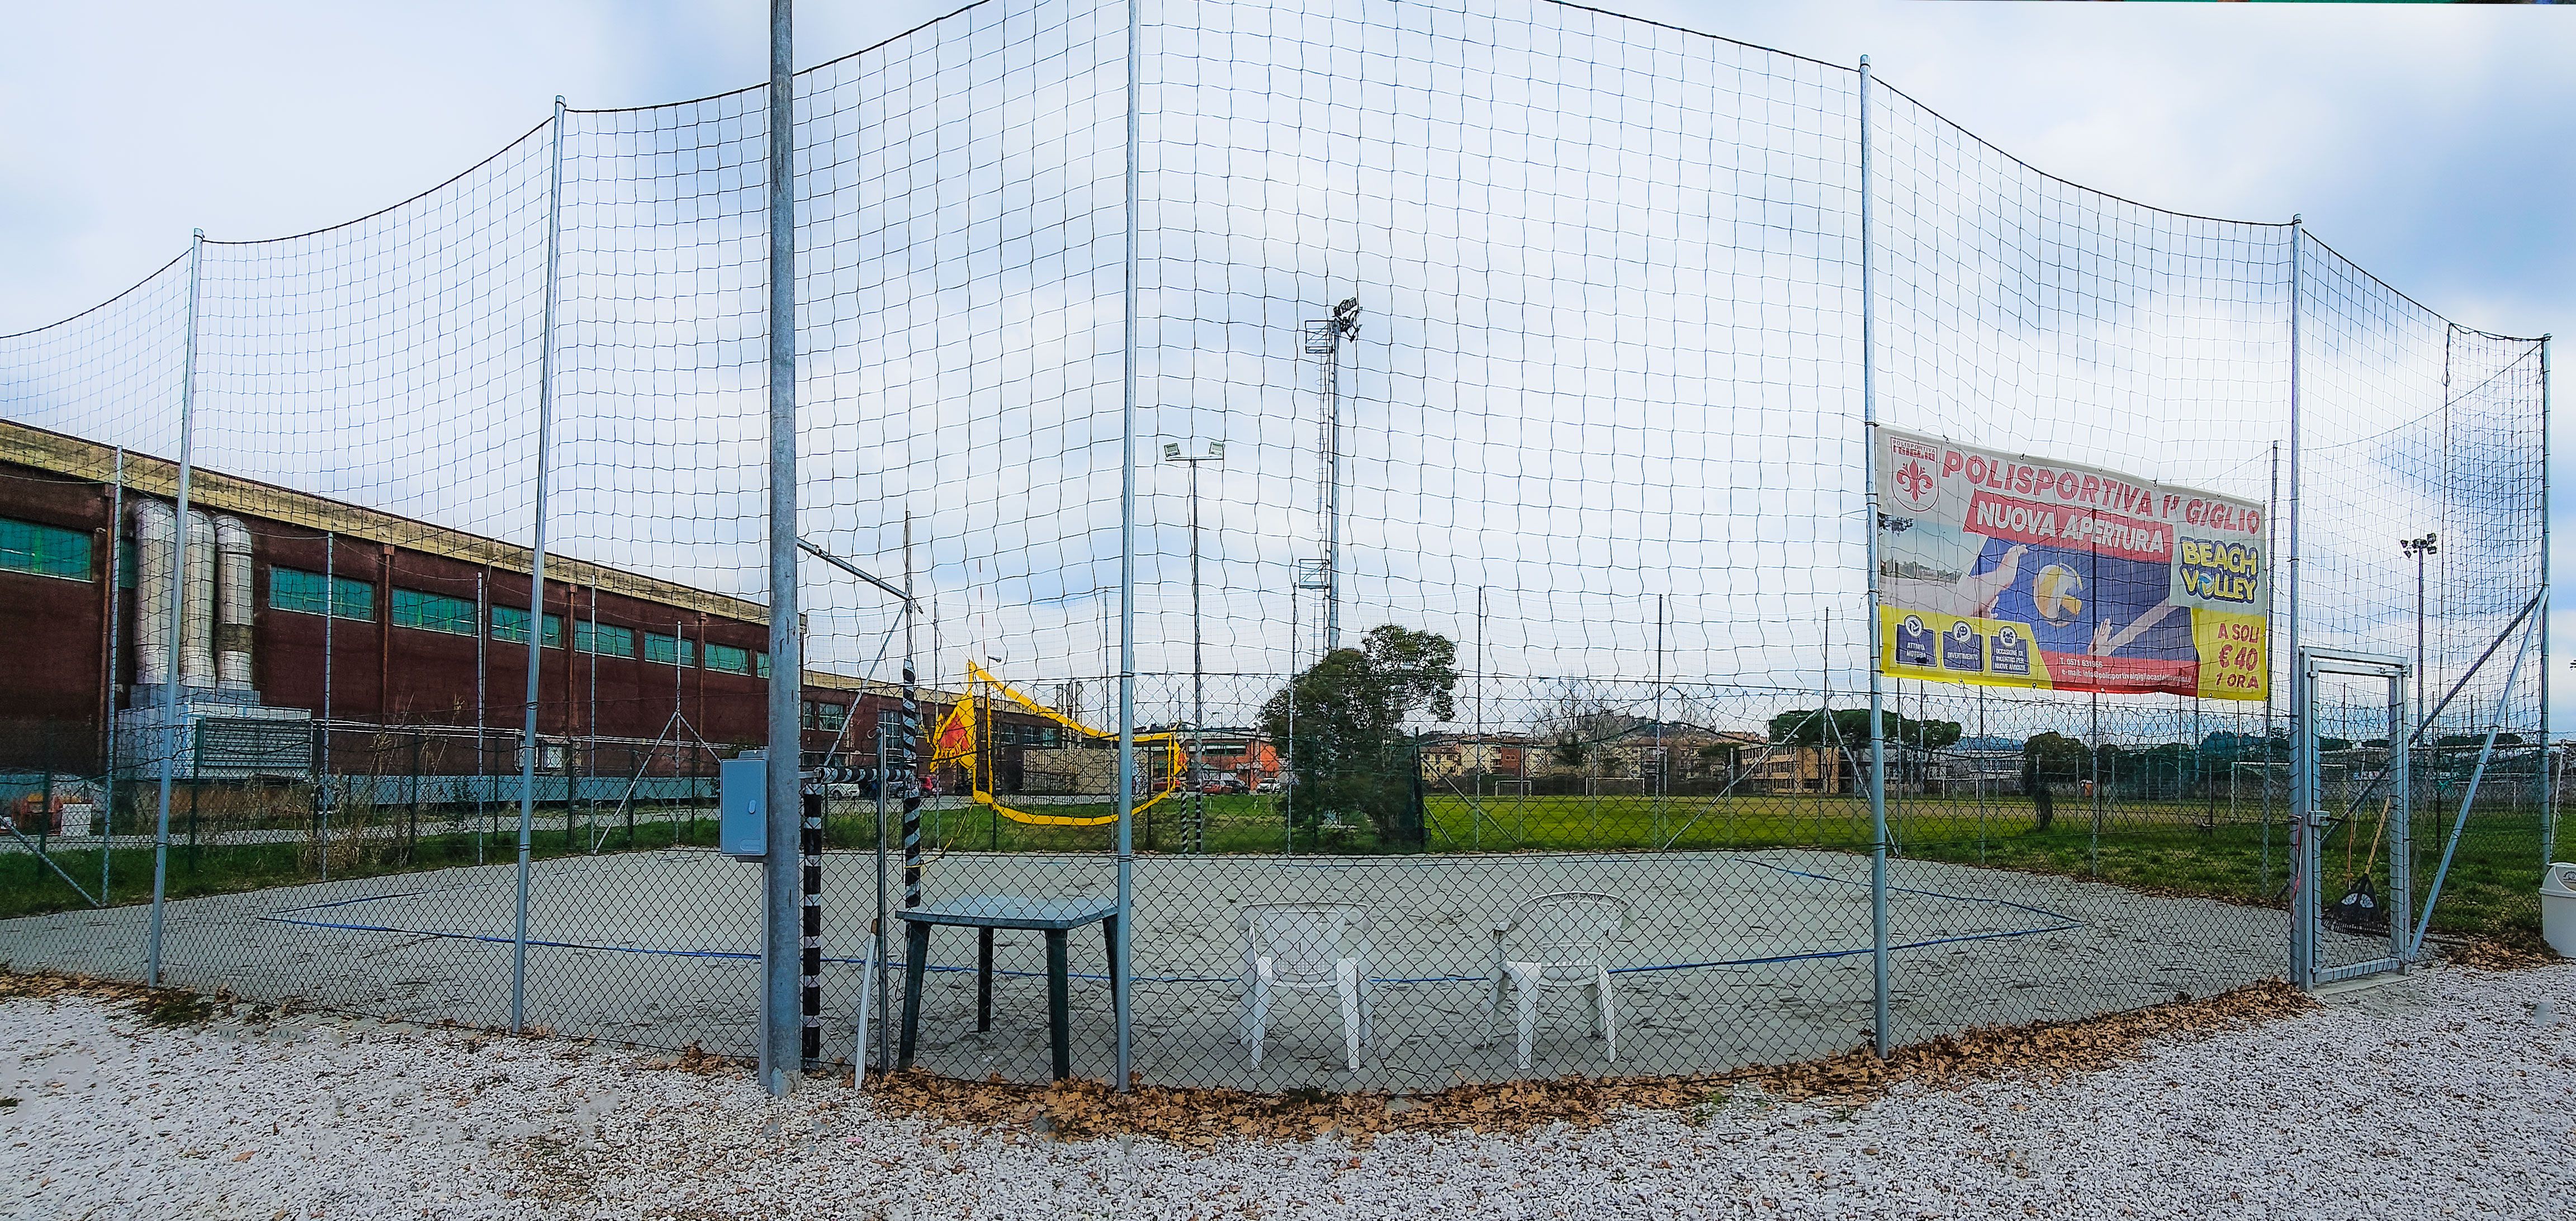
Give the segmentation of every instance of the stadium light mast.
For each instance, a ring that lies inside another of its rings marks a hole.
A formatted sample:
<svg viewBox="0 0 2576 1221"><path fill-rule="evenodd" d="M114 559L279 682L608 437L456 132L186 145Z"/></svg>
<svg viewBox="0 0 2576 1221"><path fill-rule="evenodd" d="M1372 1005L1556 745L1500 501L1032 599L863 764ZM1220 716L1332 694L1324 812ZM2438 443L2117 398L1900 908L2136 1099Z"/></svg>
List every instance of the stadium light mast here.
<svg viewBox="0 0 2576 1221"><path fill-rule="evenodd" d="M1338 387L1339 356L1344 341L1357 337L1361 307L1355 297L1347 298L1334 307L1329 318L1305 321L1303 329L1303 349L1306 354L1323 357L1319 388L1323 402L1321 514L1325 530L1323 557L1300 574L1299 588L1321 589L1324 602L1323 651L1328 653L1341 645L1339 583L1342 452L1340 398Z"/></svg>
<svg viewBox="0 0 2576 1221"><path fill-rule="evenodd" d="M1205 852L1206 816L1204 798L1204 679L1199 492L1199 469L1202 463L1223 463L1224 442L1210 442L1204 455L1188 455L1180 442L1164 444L1164 462L1188 467L1193 666L1192 745L1188 768L1192 816L1188 851Z"/></svg>
<svg viewBox="0 0 2576 1221"><path fill-rule="evenodd" d="M2392 741L2400 741L2423 731L2423 692L2426 656L2425 607L2425 562L2427 556L2438 553L2437 535L2432 531L2420 537L2400 540L2401 551L2414 561L2417 570L2415 596L2416 655L2415 659L2416 717L2417 724L2412 732L2401 737L2393 737Z"/></svg>

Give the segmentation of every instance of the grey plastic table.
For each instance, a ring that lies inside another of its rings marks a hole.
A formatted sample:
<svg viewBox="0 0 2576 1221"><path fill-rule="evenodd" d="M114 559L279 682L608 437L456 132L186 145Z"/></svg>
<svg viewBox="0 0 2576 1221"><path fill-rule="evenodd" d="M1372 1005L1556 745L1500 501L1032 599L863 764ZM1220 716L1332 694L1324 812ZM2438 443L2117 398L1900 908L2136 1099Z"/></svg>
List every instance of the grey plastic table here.
<svg viewBox="0 0 2576 1221"><path fill-rule="evenodd" d="M977 928L979 935L977 1006L979 1032L990 1029L993 934L998 929L1040 930L1045 935L1049 990L1049 1029L1054 1080L1069 1077L1069 987L1067 957L1067 931L1095 922L1103 924L1114 1008L1119 999L1115 965L1118 925L1116 902L1098 899L1036 899L1007 896L963 896L915 908L899 909L894 913L907 923L907 963L897 1070L909 1070L913 1062L919 1023L920 998L932 926L943 925Z"/></svg>

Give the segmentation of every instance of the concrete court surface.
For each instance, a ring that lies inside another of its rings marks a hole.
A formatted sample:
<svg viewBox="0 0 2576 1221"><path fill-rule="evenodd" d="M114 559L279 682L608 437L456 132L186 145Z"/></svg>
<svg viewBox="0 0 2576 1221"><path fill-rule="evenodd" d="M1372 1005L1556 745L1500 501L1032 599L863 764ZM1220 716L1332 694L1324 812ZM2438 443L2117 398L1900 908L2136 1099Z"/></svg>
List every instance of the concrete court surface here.
<svg viewBox="0 0 2576 1221"><path fill-rule="evenodd" d="M1434 1088L1463 1079L1513 1077L1514 1015L1507 1001L1497 1041L1484 1042L1490 923L1526 897L1559 889L1625 896L1637 909L1629 939L1611 946L1620 1041L1614 1066L1575 991L1543 996L1530 1075L1691 1072L1825 1055L1865 1042L1872 1019L1868 859L1848 853L1788 851L1381 857L1145 857L1136 864L1134 1068L1149 1082L1254 1088ZM1900 1043L1980 1024L2077 1017L2237 986L2284 970L2287 913L2000 869L1891 861L1892 1028ZM502 864L187 900L169 905L164 971L178 985L419 1021L506 1025L513 951L513 869ZM740 1055L752 1048L758 980L757 866L702 851L657 851L540 862L532 872L526 1021L568 1035ZM1332 994L1290 994L1275 1000L1262 1064L1241 1044L1245 905L1321 901L1367 904L1372 1038L1355 1073L1344 1066L1340 1003ZM1002 932L997 939L993 1029L974 1030L974 935L948 928L933 933L918 1064L954 1076L1042 1079L1046 1069L1044 957L1039 933ZM131 906L0 922L0 962L139 978L147 909ZM870 853L832 853L825 879L827 1057L847 1060L874 897ZM1114 896L1115 864L1106 858L952 852L925 865L925 895ZM1073 1070L1100 1079L1114 1071L1104 940L1097 926L1071 934Z"/></svg>

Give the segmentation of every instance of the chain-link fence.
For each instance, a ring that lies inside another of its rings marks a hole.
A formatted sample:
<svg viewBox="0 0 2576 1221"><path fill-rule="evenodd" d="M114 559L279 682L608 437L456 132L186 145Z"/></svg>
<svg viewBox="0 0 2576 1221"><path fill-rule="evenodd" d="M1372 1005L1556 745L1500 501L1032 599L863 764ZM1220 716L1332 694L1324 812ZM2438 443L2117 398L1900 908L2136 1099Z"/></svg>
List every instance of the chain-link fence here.
<svg viewBox="0 0 2576 1221"><path fill-rule="evenodd" d="M2393 913L2431 911L2427 935L2534 940L2554 774L2543 705L2545 345L2464 329L2368 276L2300 226L2177 215L2050 178L1859 70L1567 5L989 1L796 77L796 286L807 764L921 766L927 797L824 794L821 947L826 1058L863 1054L967 1077L1115 1073L1180 1084L1413 1088L1516 1075L1707 1072L2018 1020L2083 1017L2287 974L2297 912L2328 967L2383 954ZM747 1053L761 997L759 869L716 852L720 764L766 739L767 93L757 88L663 107L558 113L479 167L380 214L296 238L202 244L98 309L0 342L12 619L44 647L5 664L26 718L0 725L17 788L5 957L15 966L142 972L165 782L161 966L176 983L375 1012ZM2146 591L2115 546L1944 526L1873 491L1889 436L1945 439L2026 500L2085 479L2219 507L2145 549L2227 534L2203 586ZM1901 658L1872 577L1971 628L1978 674L1999 679L2022 630L2021 681L1963 685ZM2412 695L2295 682L2288 642L2405 662ZM1132 1014L1118 1029L1110 948L1125 939ZM549 582L532 607L529 550L542 538Z"/></svg>

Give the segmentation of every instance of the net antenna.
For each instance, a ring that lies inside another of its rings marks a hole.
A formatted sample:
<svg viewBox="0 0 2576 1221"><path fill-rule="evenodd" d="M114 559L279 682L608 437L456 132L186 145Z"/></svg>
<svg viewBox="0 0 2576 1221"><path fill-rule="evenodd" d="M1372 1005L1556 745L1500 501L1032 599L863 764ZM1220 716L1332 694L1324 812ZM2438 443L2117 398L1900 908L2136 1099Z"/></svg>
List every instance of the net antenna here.
<svg viewBox="0 0 2576 1221"><path fill-rule="evenodd" d="M1321 590L1323 597L1323 652L1341 647L1339 572L1341 525L1340 490L1343 482L1340 395L1337 383L1343 342L1356 338L1362 309L1355 296L1334 306L1328 318L1307 320L1303 325L1304 354L1322 357L1319 389L1322 400L1321 453L1321 514L1324 531L1324 553L1319 561L1301 562L1297 588Z"/></svg>

